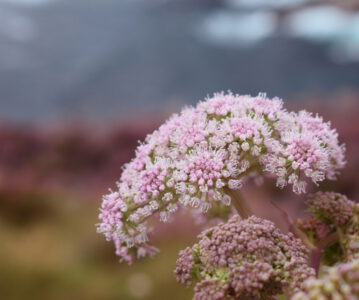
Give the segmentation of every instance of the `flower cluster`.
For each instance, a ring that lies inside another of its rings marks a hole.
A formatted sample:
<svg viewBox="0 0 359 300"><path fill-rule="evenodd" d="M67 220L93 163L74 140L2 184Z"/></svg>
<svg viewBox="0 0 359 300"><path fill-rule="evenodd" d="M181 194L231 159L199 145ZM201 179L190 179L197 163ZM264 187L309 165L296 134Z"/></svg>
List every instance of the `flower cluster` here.
<svg viewBox="0 0 359 300"><path fill-rule="evenodd" d="M302 281L314 275L314 270L307 265L308 252L305 246L291 234L284 234L271 222L254 216L241 220L239 216L235 215L226 223L221 224L205 231L199 235L199 242L191 248L187 248L180 253L175 272L176 277L179 282L186 285L195 284L195 292L194 299L239 299L244 300L255 299L259 300L268 299L272 296L283 293L291 295L299 291L302 287Z"/></svg>
<svg viewBox="0 0 359 300"><path fill-rule="evenodd" d="M342 245L344 252L344 258L347 262L348 261L355 259L359 259L359 204L356 204L353 209L354 213L353 217L351 219L345 229L342 239Z"/></svg>
<svg viewBox="0 0 359 300"><path fill-rule="evenodd" d="M319 250L321 263L332 265L341 261L347 262L351 260L359 258L359 205L349 199L344 195L332 192L319 192L310 196L306 202L312 215L308 218L304 219L298 219L295 226L305 233L308 239L314 246L318 247L317 252Z"/></svg>
<svg viewBox="0 0 359 300"><path fill-rule="evenodd" d="M310 239L314 243L323 239L331 233L331 229L328 227L329 226L317 218L313 216L304 219L300 219L296 220L296 226L306 234Z"/></svg>
<svg viewBox="0 0 359 300"><path fill-rule="evenodd" d="M359 256L359 205L352 201L342 194L331 192L318 192L310 196L306 202L308 206L309 210L312 214L309 218L303 219L298 219L296 222L296 226L306 234L310 241L314 244L318 244L335 232L339 233L337 240L331 245L340 249L342 253L338 256L339 253L333 253L336 257L335 261L342 260L347 261ZM328 247L326 254L328 256L331 251ZM337 252L334 247L335 252Z"/></svg>
<svg viewBox="0 0 359 300"><path fill-rule="evenodd" d="M353 216L355 203L347 198L347 197L341 194L333 192L317 192L309 197L306 203L311 213L318 219L324 223L330 226L341 227L345 225L350 219Z"/></svg>
<svg viewBox="0 0 359 300"><path fill-rule="evenodd" d="M193 300L201 300L205 299L220 300L229 300L231 299L227 294L228 287L226 283L224 283L217 279L206 279L199 283L195 288L195 295Z"/></svg>
<svg viewBox="0 0 359 300"><path fill-rule="evenodd" d="M101 222L98 226L98 231L114 242L121 259L131 262L133 254L142 255L155 252L148 242L148 229L145 222L151 216L157 213L162 221L168 221L173 213L181 207L190 206L205 213L215 207L229 205L231 201L228 191L240 189L250 174L258 177L266 174L277 178L277 186L283 187L290 183L297 194L305 191L306 179L311 179L315 184L327 178L333 179L339 169L344 166L344 147L339 144L336 131L320 118L304 111L297 113L289 112L284 109L280 99L269 99L264 95L253 97L219 93L194 107L186 108L179 114L173 116L157 130L147 137L144 143L138 147L135 158L125 166L118 184L118 191L104 197L100 217Z"/></svg>
<svg viewBox="0 0 359 300"><path fill-rule="evenodd" d="M347 300L359 300L359 260L355 260L348 263L341 264L335 267L329 268L326 273L322 278L318 279L311 278L306 281L304 285L306 289L292 297L292 300L330 300L334 299Z"/></svg>

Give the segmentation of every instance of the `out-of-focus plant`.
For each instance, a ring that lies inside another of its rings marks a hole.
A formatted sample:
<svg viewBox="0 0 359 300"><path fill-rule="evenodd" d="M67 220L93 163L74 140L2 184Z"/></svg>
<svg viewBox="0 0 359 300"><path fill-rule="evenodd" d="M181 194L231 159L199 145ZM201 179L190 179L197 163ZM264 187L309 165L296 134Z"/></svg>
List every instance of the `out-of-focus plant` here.
<svg viewBox="0 0 359 300"><path fill-rule="evenodd" d="M335 179L339 169L345 166L344 146L339 143L337 132L319 116L303 111L296 113L285 110L280 99L269 99L263 94L254 97L220 93L194 107L185 108L180 114L173 116L155 132L147 136L145 142L138 147L135 158L125 166L116 190L103 197L98 231L114 242L119 260L131 263L134 257L156 254L157 249L149 243L150 228L147 219L158 214L161 221L166 222L170 220L174 212L190 207L208 219L217 218L226 220L235 213L228 223L220 225L202 233L198 244L181 252L176 272L178 280L185 284L195 284L195 299L269 299L283 293L288 297L303 289L302 283L318 274L320 265L329 256L333 263L351 260L357 256L357 226L356 205L345 197L334 193L317 194L309 198L308 204L314 217L308 221L293 223L285 212L280 210L292 232L284 235L271 222L254 217L249 204L239 192L251 179L258 183L267 177L276 178L276 185L280 188L290 185L296 194L304 193L309 181L317 184L326 179ZM333 246L337 241L340 245L342 253Z"/></svg>

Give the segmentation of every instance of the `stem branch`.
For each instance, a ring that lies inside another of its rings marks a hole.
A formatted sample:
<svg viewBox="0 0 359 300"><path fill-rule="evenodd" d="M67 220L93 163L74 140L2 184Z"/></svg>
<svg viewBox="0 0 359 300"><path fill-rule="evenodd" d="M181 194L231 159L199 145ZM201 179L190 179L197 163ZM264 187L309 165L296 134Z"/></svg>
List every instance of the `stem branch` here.
<svg viewBox="0 0 359 300"><path fill-rule="evenodd" d="M253 215L253 213L248 205L245 200L242 193L239 191L234 191L228 188L227 190L226 188L226 193L230 195L233 201L233 204L238 213L243 219Z"/></svg>
<svg viewBox="0 0 359 300"><path fill-rule="evenodd" d="M316 249L315 247L310 241L304 233L296 227L293 221L290 217L286 211L281 208L276 204L272 201L270 201L273 207L277 209L279 212L281 216L282 216L288 227L289 232L291 232L298 238L312 251Z"/></svg>
<svg viewBox="0 0 359 300"><path fill-rule="evenodd" d="M339 236L337 232L334 232L329 235L318 243L316 248L312 250L311 255L311 265L314 269L316 273L316 275L318 275L321 261L321 257L323 252L325 248L338 240Z"/></svg>

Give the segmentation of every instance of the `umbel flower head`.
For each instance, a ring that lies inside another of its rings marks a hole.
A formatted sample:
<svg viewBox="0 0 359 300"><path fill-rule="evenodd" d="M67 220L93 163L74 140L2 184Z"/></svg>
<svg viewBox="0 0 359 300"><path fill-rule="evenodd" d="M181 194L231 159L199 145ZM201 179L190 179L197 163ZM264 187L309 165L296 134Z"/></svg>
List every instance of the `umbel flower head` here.
<svg viewBox="0 0 359 300"><path fill-rule="evenodd" d="M352 218L350 220L344 231L342 245L344 252L344 259L347 261L355 259L359 259L359 205L358 203L353 207L354 214Z"/></svg>
<svg viewBox="0 0 359 300"><path fill-rule="evenodd" d="M318 192L310 196L306 202L312 216L306 219L300 219L296 221L296 226L305 233L314 244L322 243L330 234L337 233L337 241L330 243L325 251L325 257L333 263L339 260L349 261L355 258L359 258L359 205L342 194L331 192Z"/></svg>
<svg viewBox="0 0 359 300"><path fill-rule="evenodd" d="M336 131L320 118L305 111L295 113L286 111L279 98L269 99L263 94L255 97L219 93L195 106L186 108L179 114L174 115L157 130L148 136L143 144L137 148L135 158L124 167L118 186L118 190L104 196L100 216L101 223L96 227L109 240L113 240L116 246L117 252L121 259L130 262L134 254L138 256L154 253L155 249L148 244L148 229L145 222L151 216L157 213L162 221L168 221L172 213L182 207L189 206L203 212L226 205L230 205L231 199L228 191L240 189L248 177L258 177L266 174L277 179L277 186L282 187L291 184L295 193L304 193L307 179L317 183L327 178L334 179L338 170L344 166L344 147L339 144Z"/></svg>
<svg viewBox="0 0 359 300"><path fill-rule="evenodd" d="M306 203L308 206L311 213L315 216L321 221L331 227L341 227L345 225L351 218L354 214L355 202L351 201L344 195L338 193L332 192L317 192L309 197Z"/></svg>
<svg viewBox="0 0 359 300"><path fill-rule="evenodd" d="M309 196L306 202L308 208L312 215L312 216L306 219L298 219L296 222L298 227L313 238L310 238L315 242L319 241L335 230L340 229L345 232L354 215L356 203L350 200L344 195L333 192L318 192Z"/></svg>
<svg viewBox="0 0 359 300"><path fill-rule="evenodd" d="M306 281L304 285L305 287L303 291L295 295L292 299L293 300L359 300L359 260L353 260L353 261L329 268L324 276L319 279L311 278Z"/></svg>
<svg viewBox="0 0 359 300"><path fill-rule="evenodd" d="M308 266L308 250L299 239L294 238L292 234L283 234L272 222L253 216L243 220L238 215L234 215L227 223L223 223L203 232L199 236L199 242L192 247L181 251L175 271L176 278L180 283L188 285L195 284L195 292L194 299L198 300L203 299L226 299L259 300L268 299L272 296L284 293L291 295L299 291L302 287L302 281L314 275L314 270Z"/></svg>

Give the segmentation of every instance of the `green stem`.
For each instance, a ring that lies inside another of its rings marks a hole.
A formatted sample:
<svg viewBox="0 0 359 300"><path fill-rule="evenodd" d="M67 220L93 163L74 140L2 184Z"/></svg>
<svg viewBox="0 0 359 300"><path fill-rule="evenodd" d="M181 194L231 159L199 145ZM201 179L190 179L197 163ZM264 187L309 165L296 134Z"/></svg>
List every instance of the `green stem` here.
<svg viewBox="0 0 359 300"><path fill-rule="evenodd" d="M339 236L337 232L335 232L329 235L318 243L316 248L311 251L311 266L316 272L317 277L319 272L320 267L322 254L325 248L338 240Z"/></svg>

